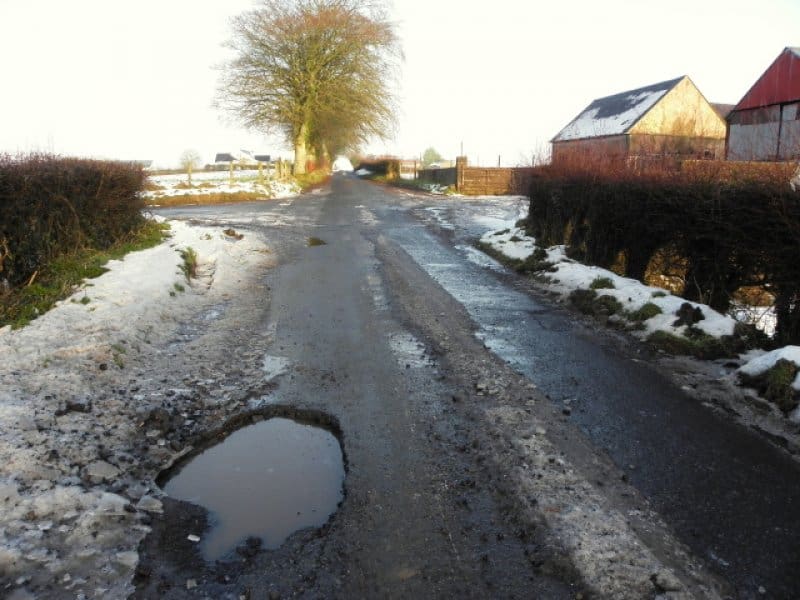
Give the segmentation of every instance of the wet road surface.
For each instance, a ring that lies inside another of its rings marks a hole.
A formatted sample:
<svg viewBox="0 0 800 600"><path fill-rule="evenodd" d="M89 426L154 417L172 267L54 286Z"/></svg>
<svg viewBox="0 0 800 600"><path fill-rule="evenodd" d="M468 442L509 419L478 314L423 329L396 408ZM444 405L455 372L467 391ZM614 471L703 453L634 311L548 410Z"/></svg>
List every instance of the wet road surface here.
<svg viewBox="0 0 800 600"><path fill-rule="evenodd" d="M501 501L491 489L458 489L457 481L481 481L481 466L450 447L460 443L460 429L477 426L462 423L447 405L453 389L425 351L428 340L416 330L413 315L399 315L393 307L399 291L388 286L377 245L396 249L428 274L430 286L440 286L465 309L477 335L489 349L536 385L557 406L570 402L571 419L602 453L606 453L690 549L733 586L733 596L789 598L799 595L795 575L800 565L800 472L796 463L759 437L698 404L650 367L638 343L625 347L591 331L567 311L520 290L513 276L468 246L492 224L514 216L521 204L513 201L412 198L349 178L335 177L330 189L290 202L222 207L191 207L160 212L166 216L223 222L261 231L279 256L279 267L265 277L272 296L268 322L257 325L275 333L270 355L291 365L268 402L326 411L340 422L348 464L345 501L322 538L300 541L263 558L267 575L237 572L238 581L253 590L287 590L291 576L275 576L271 569L290 556L294 570L306 572L307 584L290 589L335 596L452 597L570 597L581 586L571 574L531 568L531 541L516 535ZM327 242L323 246L308 247L311 235Z"/></svg>

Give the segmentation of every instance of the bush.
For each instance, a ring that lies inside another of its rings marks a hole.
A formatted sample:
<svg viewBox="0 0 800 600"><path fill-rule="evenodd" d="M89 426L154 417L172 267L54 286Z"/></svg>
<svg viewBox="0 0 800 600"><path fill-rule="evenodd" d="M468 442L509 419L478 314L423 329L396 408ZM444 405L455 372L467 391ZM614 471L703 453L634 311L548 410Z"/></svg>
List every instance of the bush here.
<svg viewBox="0 0 800 600"><path fill-rule="evenodd" d="M679 266L684 286L682 293L687 299L708 304L720 312L727 311L734 293L742 287L757 285L774 295L778 321L776 338L782 343L800 343L800 265L797 259L797 241L800 237L800 190L790 188L787 174L794 166L754 173L744 170L736 176L715 177L702 169L694 169L691 173L650 171L640 174L630 169L584 171L560 169L550 166L537 169L532 177L528 232L544 245L566 244L568 255L584 262L606 268L618 265L624 275L643 281L654 257L660 253L664 264Z"/></svg>
<svg viewBox="0 0 800 600"><path fill-rule="evenodd" d="M597 277L592 281L589 288L595 290L600 289L614 289L615 287L611 279L607 277Z"/></svg>
<svg viewBox="0 0 800 600"><path fill-rule="evenodd" d="M648 302L635 311L631 312L629 315L630 320L638 322L643 322L660 314L662 314L660 307L653 303Z"/></svg>
<svg viewBox="0 0 800 600"><path fill-rule="evenodd" d="M145 203L140 196L145 184L145 175L141 167L124 163L54 157L46 155L34 155L13 158L7 155L0 155L0 280L7 280L12 288L28 283L53 259L83 249L104 250L125 239L144 224L144 218L141 211Z"/></svg>
<svg viewBox="0 0 800 600"><path fill-rule="evenodd" d="M195 250L192 247L188 247L180 250L179 253L183 261L180 267L181 270L184 275L187 282L194 278L197 278L198 274L199 259Z"/></svg>
<svg viewBox="0 0 800 600"><path fill-rule="evenodd" d="M797 407L799 394L793 389L792 385L797 375L798 367L795 363L784 359L779 359L774 366L762 374L753 377L740 373L739 377L743 384L755 388L768 400L774 403L784 412L788 412Z"/></svg>

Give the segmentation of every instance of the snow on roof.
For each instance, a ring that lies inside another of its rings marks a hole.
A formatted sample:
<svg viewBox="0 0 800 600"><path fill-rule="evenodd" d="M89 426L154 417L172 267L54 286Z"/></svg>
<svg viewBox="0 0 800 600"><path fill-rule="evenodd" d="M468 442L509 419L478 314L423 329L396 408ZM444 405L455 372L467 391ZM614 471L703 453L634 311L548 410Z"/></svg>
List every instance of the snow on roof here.
<svg viewBox="0 0 800 600"><path fill-rule="evenodd" d="M594 100L591 104L553 138L552 142L572 140L611 135L616 135L625 133L669 91L677 85L684 77L674 79Z"/></svg>
<svg viewBox="0 0 800 600"><path fill-rule="evenodd" d="M788 49L798 56L799 58L800 56L800 47L789 47Z"/></svg>
<svg viewBox="0 0 800 600"><path fill-rule="evenodd" d="M262 162L269 162L270 158L269 155L256 155L253 151L241 149L237 152L221 153L217 153L215 157L215 163L226 162L240 162L253 163L261 161Z"/></svg>

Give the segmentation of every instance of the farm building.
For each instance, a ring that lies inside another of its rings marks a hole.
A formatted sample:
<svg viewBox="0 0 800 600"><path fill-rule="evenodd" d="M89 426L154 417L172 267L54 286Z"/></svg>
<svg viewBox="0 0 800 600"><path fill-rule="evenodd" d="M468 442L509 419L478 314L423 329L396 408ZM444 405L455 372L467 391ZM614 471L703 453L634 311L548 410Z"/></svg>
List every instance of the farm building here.
<svg viewBox="0 0 800 600"><path fill-rule="evenodd" d="M722 158L724 154L726 130L725 120L700 92L688 76L679 78L620 93L595 100L551 140L553 163L624 161L631 163L654 158Z"/></svg>
<svg viewBox="0 0 800 600"><path fill-rule="evenodd" d="M728 116L729 130L727 144L727 159L732 160L747 160L770 161L800 159L800 48L786 48L754 84Z"/></svg>
<svg viewBox="0 0 800 600"><path fill-rule="evenodd" d="M261 163L265 163L270 162L272 156L264 154L255 154L251 151L245 150L239 150L239 152L231 153L217 153L215 156L215 164L228 166L233 163L241 167L254 167Z"/></svg>

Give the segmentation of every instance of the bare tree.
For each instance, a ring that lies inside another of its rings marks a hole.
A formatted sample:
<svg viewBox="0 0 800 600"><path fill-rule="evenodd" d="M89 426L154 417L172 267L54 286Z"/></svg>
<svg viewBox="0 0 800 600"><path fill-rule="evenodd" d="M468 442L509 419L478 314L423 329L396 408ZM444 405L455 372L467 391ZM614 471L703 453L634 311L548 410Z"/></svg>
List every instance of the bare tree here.
<svg viewBox="0 0 800 600"><path fill-rule="evenodd" d="M180 155L180 165L187 173L188 186L192 186L192 171L200 165L201 161L201 156L195 149L187 149Z"/></svg>
<svg viewBox="0 0 800 600"><path fill-rule="evenodd" d="M295 149L295 173L304 173L309 149L321 156L353 148L371 137L387 137L394 120L394 80L397 64L401 56L398 38L382 1L362 2L355 0L263 0L258 7L233 19L233 35L228 44L235 56L224 65L217 96L217 104L232 114L246 126L269 132L281 132Z"/></svg>
<svg viewBox="0 0 800 600"><path fill-rule="evenodd" d="M443 159L442 155L433 147L428 147L424 152L422 156L422 162L424 166L428 166L435 163L440 163Z"/></svg>

